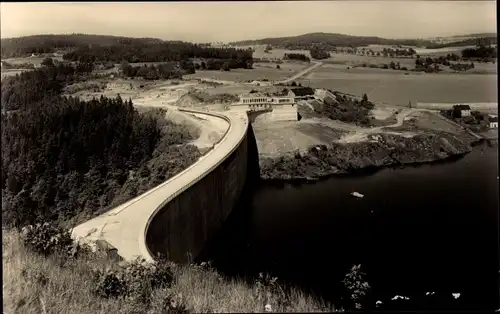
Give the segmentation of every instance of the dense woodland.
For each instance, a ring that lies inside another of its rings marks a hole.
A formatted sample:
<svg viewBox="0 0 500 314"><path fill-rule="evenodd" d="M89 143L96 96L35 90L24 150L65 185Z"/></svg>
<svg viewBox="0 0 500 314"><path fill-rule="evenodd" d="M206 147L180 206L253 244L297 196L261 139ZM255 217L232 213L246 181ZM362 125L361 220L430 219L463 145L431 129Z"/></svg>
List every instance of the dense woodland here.
<svg viewBox="0 0 500 314"><path fill-rule="evenodd" d="M104 46L117 45L146 44L161 43L163 40L152 38L136 38L100 35L74 34L69 34L65 35L37 35L12 38L7 38L1 39L1 58L22 57L27 55L45 53L52 53L58 50L63 50L71 48L86 47L89 45L100 45Z"/></svg>
<svg viewBox="0 0 500 314"><path fill-rule="evenodd" d="M312 58L317 60L330 58L330 53L326 50L322 49L322 48L317 46L313 46L309 51Z"/></svg>
<svg viewBox="0 0 500 314"><path fill-rule="evenodd" d="M1 83L1 103L2 111L7 110L11 110L26 109L37 106L39 102L60 94L65 84L70 84L76 81L84 79L86 74L92 73L93 65L88 63L79 63L75 65L63 64L45 66L36 70L24 72L15 76L6 77ZM47 61L45 63L51 63Z"/></svg>
<svg viewBox="0 0 500 314"><path fill-rule="evenodd" d="M285 53L283 59L286 60L295 60L309 62L310 60L310 58L304 54L298 53Z"/></svg>
<svg viewBox="0 0 500 314"><path fill-rule="evenodd" d="M117 63L124 61L131 63L144 62L154 62L185 61L193 58L200 59L218 59L229 63L229 68L252 68L252 52L248 50L243 50L231 48L209 48L189 43L181 42L163 42L152 44L124 44L108 46L100 46L82 47L63 55L63 59L71 61L111 61Z"/></svg>
<svg viewBox="0 0 500 314"><path fill-rule="evenodd" d="M147 80L168 79L181 79L183 73L194 73L194 66L191 61L191 66L180 66L175 62L165 63L154 65L132 66L126 62L121 65L120 69L125 77L141 77Z"/></svg>
<svg viewBox="0 0 500 314"><path fill-rule="evenodd" d="M178 41L166 41L150 38L135 38L78 34L74 35L39 35L16 38L2 39L2 58L15 57L43 53L50 53L60 50L67 51L63 55L63 60L86 63L107 63L111 62L116 63L126 62L130 63L147 62L176 62L187 61L191 59L204 59L208 69L227 70L238 68L252 68L253 60L251 50L246 50L230 48L212 48L205 44L195 44Z"/></svg>
<svg viewBox="0 0 500 314"><path fill-rule="evenodd" d="M115 99L102 98L87 101L59 96L63 86L76 79L81 74L75 74L76 69L70 70L68 66L53 66L18 75L2 83L2 112L1 119L2 153L1 158L2 212L3 224L20 226L40 220L54 220L63 221L86 218L110 206L115 206L149 189L179 172L198 158L200 153L195 146L185 144L197 135L185 127L164 121L161 110L141 115L134 108L131 101L124 101L119 96Z"/></svg>
<svg viewBox="0 0 500 314"><path fill-rule="evenodd" d="M474 48L467 48L463 50L462 51L462 57L463 59L467 59L476 60L484 62L494 62L497 58L497 47L491 46L485 46L481 45Z"/></svg>

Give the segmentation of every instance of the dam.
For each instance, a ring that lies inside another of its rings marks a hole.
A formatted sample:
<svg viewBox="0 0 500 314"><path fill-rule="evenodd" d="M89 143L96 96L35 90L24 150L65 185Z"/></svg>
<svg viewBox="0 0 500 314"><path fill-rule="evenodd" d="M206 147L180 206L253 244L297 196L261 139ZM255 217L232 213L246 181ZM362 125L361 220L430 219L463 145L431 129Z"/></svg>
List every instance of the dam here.
<svg viewBox="0 0 500 314"><path fill-rule="evenodd" d="M139 257L152 262L153 257L159 253L176 262L189 262L201 252L204 246L219 230L243 192L247 182L259 176L257 145L247 112L205 112L177 108L176 110L202 118L206 115L223 120L227 123L227 130L220 140L214 144L213 148L192 165L167 181L111 210L74 228L72 234L73 238L91 245L104 247L109 251L113 251L122 259L130 261Z"/></svg>

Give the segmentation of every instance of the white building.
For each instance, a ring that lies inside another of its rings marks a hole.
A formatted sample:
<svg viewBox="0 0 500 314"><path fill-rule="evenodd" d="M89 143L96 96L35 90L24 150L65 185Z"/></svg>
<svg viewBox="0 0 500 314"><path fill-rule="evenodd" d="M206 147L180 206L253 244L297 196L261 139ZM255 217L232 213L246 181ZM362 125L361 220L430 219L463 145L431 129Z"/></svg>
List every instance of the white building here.
<svg viewBox="0 0 500 314"><path fill-rule="evenodd" d="M265 117L274 121L296 121L298 117L297 107L295 105L294 95L290 90L286 90L272 95L268 95L259 93L253 93L245 95L241 95L239 102L232 106L231 110L257 111L269 109L273 110Z"/></svg>
<svg viewBox="0 0 500 314"><path fill-rule="evenodd" d="M498 128L498 116L490 116L489 121L489 127L492 128Z"/></svg>

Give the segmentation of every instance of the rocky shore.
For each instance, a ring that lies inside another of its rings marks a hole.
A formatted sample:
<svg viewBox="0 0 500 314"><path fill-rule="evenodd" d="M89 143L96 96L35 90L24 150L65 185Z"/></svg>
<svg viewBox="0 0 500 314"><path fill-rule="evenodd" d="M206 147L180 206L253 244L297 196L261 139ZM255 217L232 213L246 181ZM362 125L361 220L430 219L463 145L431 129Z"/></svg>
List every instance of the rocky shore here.
<svg viewBox="0 0 500 314"><path fill-rule="evenodd" d="M459 136L445 132L434 132L421 134L411 137L406 137L389 134L375 134L371 135L370 141L355 143L340 144L335 142L328 146L322 145L311 147L307 153L297 153L275 158L260 158L260 175L263 180L282 180L286 181L299 180L314 180L333 175L342 175L354 173L360 170L396 166L401 166L410 164L434 162L464 155L470 152L475 139L464 135Z"/></svg>

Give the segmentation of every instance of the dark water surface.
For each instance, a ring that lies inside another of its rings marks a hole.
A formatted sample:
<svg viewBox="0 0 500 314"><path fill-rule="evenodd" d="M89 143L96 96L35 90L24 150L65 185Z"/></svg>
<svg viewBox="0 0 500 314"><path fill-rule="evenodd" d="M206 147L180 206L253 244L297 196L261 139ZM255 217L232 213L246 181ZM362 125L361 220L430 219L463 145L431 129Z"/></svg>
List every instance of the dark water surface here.
<svg viewBox="0 0 500 314"><path fill-rule="evenodd" d="M370 304L374 305L377 300L384 301L384 309L475 309L498 309L499 256L498 251L498 165L497 148L483 144L475 148L473 152L457 161L399 169L385 169L370 175L351 177L336 177L311 184L275 186L264 184L231 216L218 238L208 248L201 258L212 260L215 267L227 275L251 276L261 271L269 272L284 281L313 292L339 305L342 288L341 280L353 264L361 264L371 286ZM396 294L410 296L410 301L389 301ZM359 200L349 194L355 190L366 196ZM462 294L456 301L451 292ZM426 292L435 292L434 296L425 296Z"/></svg>

